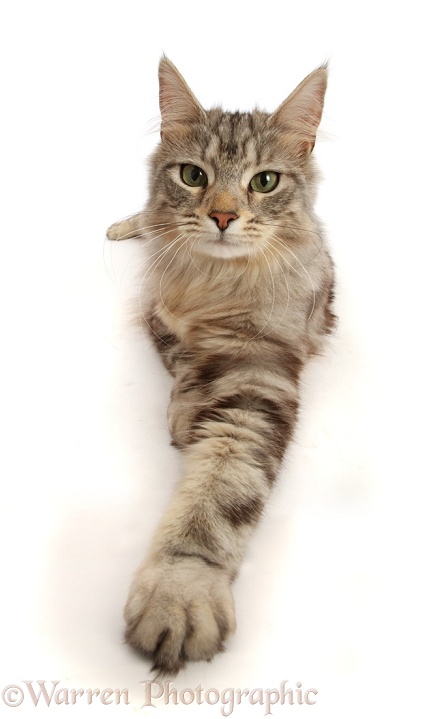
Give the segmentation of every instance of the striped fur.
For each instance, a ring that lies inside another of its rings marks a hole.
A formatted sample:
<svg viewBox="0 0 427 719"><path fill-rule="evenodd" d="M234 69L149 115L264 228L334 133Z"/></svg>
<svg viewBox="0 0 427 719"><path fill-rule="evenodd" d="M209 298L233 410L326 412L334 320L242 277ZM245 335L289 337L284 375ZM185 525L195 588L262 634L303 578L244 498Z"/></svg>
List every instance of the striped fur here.
<svg viewBox="0 0 427 719"><path fill-rule="evenodd" d="M110 240L142 235L149 242L152 264L150 268L144 317L162 360L175 379L168 415L173 444L183 452L183 475L168 510L155 535L149 555L134 577L125 611L127 641L151 659L159 674L174 674L189 660L210 660L235 628L231 583L237 574L249 536L261 515L295 427L298 413L300 374L308 358L321 349L324 335L332 330L333 269L313 207L316 173L311 154L321 116L327 77L324 66L310 74L272 116L258 110L251 113L228 113L218 109L204 111L174 66L164 57L160 64L160 104L162 116L162 141L152 159L150 196L145 212L110 227ZM279 185L269 193L252 192L250 180L262 170L279 173ZM183 181L180 166L193 163L207 174L206 187L190 187ZM213 212L234 214L224 231L209 214Z"/></svg>

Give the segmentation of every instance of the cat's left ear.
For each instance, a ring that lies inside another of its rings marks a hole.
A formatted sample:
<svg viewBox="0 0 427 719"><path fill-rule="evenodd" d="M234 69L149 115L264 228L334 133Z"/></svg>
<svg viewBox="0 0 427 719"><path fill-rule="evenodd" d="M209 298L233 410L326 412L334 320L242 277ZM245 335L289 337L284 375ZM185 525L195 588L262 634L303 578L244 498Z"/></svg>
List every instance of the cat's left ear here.
<svg viewBox="0 0 427 719"><path fill-rule="evenodd" d="M306 156L312 152L315 144L317 130L321 120L327 83L327 66L323 65L306 77L291 94L270 117L269 123L288 135L297 154L301 157Z"/></svg>
<svg viewBox="0 0 427 719"><path fill-rule="evenodd" d="M188 125L203 119L206 115L204 110L177 69L167 57L163 56L159 64L159 101L162 121L161 128L161 134L162 138L173 140L177 136L188 130Z"/></svg>

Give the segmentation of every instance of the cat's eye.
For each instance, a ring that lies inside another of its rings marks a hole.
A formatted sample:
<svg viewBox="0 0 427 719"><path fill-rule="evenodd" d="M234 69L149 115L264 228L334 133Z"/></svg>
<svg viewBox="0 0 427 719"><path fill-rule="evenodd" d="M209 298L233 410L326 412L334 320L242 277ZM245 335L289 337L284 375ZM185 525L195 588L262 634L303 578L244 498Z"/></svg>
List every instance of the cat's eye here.
<svg viewBox="0 0 427 719"><path fill-rule="evenodd" d="M279 176L276 172L270 171L264 171L257 174L251 179L250 184L251 189L255 191L255 192L266 193L270 192L276 188L278 184L279 180Z"/></svg>
<svg viewBox="0 0 427 719"><path fill-rule="evenodd" d="M181 177L184 183L192 187L204 187L207 183L207 176L205 172L199 167L195 165L190 164L186 164L181 166Z"/></svg>

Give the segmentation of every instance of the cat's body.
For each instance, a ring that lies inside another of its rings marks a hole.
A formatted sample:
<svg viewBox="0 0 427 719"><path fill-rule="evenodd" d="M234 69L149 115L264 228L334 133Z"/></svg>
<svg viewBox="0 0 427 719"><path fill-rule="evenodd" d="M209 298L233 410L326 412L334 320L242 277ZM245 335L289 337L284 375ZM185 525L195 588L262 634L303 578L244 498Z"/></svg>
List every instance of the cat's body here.
<svg viewBox="0 0 427 719"><path fill-rule="evenodd" d="M152 262L146 291L149 299L144 316L163 361L175 379L169 410L169 422L174 444L183 451L183 475L167 512L156 533L149 556L135 576L125 611L127 641L153 659L159 673L176 673L188 660L211 659L235 627L231 585L240 565L249 536L261 514L275 480L298 415L298 377L308 358L321 349L324 335L330 331L334 320L330 309L334 270L313 210L315 171L311 154L321 116L326 85L325 67L313 72L272 116L265 113L225 113L218 109L204 112L173 65L164 58L160 64L160 103L162 115L162 141L152 159L150 197L145 212L109 228L110 240L142 235L149 240Z"/></svg>

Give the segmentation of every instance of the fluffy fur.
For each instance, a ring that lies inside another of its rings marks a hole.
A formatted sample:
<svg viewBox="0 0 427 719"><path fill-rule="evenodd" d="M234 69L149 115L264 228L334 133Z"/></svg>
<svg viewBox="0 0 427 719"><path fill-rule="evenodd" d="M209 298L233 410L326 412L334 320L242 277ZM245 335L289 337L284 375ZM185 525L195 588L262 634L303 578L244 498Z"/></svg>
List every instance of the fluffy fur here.
<svg viewBox="0 0 427 719"><path fill-rule="evenodd" d="M152 262L147 290L150 300L144 316L163 361L175 379L168 416L173 443L182 450L184 471L168 510L155 535L149 555L134 577L125 611L127 641L153 660L153 668L161 674L174 674L189 660L211 660L236 627L231 586L243 557L247 541L262 512L276 478L297 419L299 376L309 356L319 351L335 320L331 311L333 268L313 207L316 173L312 153L322 112L327 75L325 66L313 71L272 115L263 112L235 113L203 109L171 62L163 57L159 69L162 124L161 141L151 161L150 194L145 212L111 226L107 235L113 240L142 235L150 244ZM276 172L280 182L271 192L254 191L250 182L259 172ZM206 185L191 187L183 180L182 167L190 163L205 172Z"/></svg>

